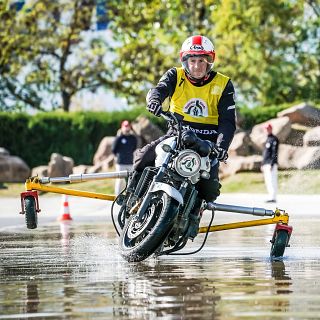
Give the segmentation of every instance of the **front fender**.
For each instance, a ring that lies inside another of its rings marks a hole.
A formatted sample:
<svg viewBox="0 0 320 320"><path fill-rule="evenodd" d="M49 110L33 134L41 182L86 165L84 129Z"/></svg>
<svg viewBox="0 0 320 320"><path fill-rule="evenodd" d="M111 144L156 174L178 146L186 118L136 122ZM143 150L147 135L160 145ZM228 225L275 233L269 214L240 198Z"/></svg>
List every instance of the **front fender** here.
<svg viewBox="0 0 320 320"><path fill-rule="evenodd" d="M173 187L165 183L159 182L154 182L149 190L149 192L156 192L160 190L164 191L166 193L171 197L178 201L182 206L183 204L183 198L179 191Z"/></svg>

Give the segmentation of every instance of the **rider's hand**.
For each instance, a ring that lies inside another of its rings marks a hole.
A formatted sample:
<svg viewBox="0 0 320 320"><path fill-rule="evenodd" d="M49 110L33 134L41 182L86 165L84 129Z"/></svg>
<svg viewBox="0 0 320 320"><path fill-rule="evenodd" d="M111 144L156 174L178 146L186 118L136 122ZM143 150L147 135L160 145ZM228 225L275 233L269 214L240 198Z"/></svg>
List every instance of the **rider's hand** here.
<svg viewBox="0 0 320 320"><path fill-rule="evenodd" d="M217 150L217 159L222 162L226 162L227 158L228 160L228 155L227 150L224 149L220 147L218 147Z"/></svg>
<svg viewBox="0 0 320 320"><path fill-rule="evenodd" d="M147 106L147 110L152 113L156 116L160 116L162 112L162 108L161 104L159 100L151 100L148 104Z"/></svg>

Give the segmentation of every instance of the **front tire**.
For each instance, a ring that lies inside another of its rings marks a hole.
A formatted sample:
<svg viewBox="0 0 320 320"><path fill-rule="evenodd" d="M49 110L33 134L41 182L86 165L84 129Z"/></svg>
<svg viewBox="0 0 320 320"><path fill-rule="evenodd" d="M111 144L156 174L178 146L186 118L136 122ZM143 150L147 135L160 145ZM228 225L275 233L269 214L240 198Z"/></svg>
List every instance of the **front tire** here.
<svg viewBox="0 0 320 320"><path fill-rule="evenodd" d="M141 218L139 220L139 212L129 218L121 234L120 240L121 254L125 260L132 262L136 262L144 260L152 254L159 248L170 232L173 226L178 208L178 202L162 191L159 191L151 194L151 198L147 207L144 213L140 214Z"/></svg>

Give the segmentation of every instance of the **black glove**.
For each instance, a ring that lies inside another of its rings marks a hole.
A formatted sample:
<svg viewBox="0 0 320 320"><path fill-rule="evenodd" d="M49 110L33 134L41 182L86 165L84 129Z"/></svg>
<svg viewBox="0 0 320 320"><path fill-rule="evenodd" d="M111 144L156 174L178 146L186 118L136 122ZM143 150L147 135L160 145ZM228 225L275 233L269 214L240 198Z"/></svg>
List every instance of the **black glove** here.
<svg viewBox="0 0 320 320"><path fill-rule="evenodd" d="M154 114L154 115L159 117L162 112L162 108L161 104L159 100L152 100L148 103L147 108L147 110L152 113Z"/></svg>
<svg viewBox="0 0 320 320"><path fill-rule="evenodd" d="M228 155L227 150L226 150L222 148L218 147L217 150L217 159L222 162L226 162L227 158L228 160Z"/></svg>

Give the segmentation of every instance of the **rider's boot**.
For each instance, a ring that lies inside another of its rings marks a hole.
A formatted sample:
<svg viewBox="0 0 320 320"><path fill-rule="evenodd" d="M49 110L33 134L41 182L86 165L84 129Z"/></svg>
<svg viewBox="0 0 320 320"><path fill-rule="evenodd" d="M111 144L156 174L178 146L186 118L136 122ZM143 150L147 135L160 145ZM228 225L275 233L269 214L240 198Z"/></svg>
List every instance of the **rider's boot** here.
<svg viewBox="0 0 320 320"><path fill-rule="evenodd" d="M190 224L189 222L188 235L189 239L194 240L195 237L197 236L199 228L201 217L202 219L203 207L202 208L203 201L200 199L196 199L195 203L194 208L192 211L192 213L190 213L189 218Z"/></svg>

